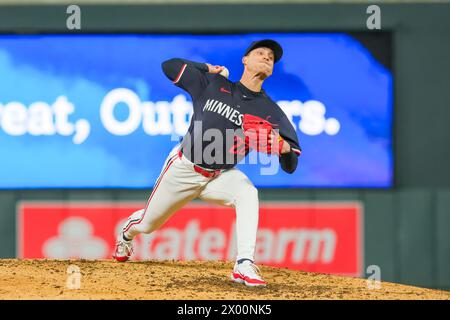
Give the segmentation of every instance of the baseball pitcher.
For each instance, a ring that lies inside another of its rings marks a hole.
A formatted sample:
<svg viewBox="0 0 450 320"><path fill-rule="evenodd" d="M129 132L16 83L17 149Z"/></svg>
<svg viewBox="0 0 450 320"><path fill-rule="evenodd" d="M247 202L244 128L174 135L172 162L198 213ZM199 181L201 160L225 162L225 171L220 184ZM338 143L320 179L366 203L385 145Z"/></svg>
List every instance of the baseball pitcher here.
<svg viewBox="0 0 450 320"><path fill-rule="evenodd" d="M248 47L242 59L244 71L239 82L232 82L220 73L224 70L224 66L216 66L206 63L199 63L177 58L171 59L162 63L163 72L177 86L188 92L192 98L194 111L189 129L181 143L170 152L144 209L135 212L129 217L117 239L114 257L117 261L123 262L129 259L133 252L132 239L141 233L151 233L163 225L176 211L195 198L199 198L207 202L233 207L236 211L237 256L231 277L233 281L250 286L262 286L267 285L254 262L254 257L259 215L258 192L248 177L234 166L252 150L278 156L281 168L288 173L293 173L296 169L299 156L301 152L296 133L289 120L276 103L271 100L262 88L263 81L272 74L274 64L281 59L283 52L282 47L275 41L268 39L254 42ZM221 134L224 139L212 138L211 132Z"/></svg>

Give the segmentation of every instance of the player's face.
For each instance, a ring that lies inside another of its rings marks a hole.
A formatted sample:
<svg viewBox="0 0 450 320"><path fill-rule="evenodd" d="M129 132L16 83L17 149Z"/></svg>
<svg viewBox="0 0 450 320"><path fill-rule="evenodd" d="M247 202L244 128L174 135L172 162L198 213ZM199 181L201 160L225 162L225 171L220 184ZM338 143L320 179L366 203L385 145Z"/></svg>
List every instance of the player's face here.
<svg viewBox="0 0 450 320"><path fill-rule="evenodd" d="M274 65L274 53L270 48L262 47L261 48L257 48L251 51L244 59L244 64L249 71L253 73L257 73L265 75L265 78L269 77L272 74Z"/></svg>

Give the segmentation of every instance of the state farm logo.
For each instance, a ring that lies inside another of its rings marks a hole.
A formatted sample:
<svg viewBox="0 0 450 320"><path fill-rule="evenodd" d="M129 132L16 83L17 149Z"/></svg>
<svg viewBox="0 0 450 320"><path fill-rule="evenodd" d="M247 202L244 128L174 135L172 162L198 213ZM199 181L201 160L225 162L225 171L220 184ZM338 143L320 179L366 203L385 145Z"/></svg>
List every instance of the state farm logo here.
<svg viewBox="0 0 450 320"><path fill-rule="evenodd" d="M261 203L259 225L254 259L259 263L267 265L315 272L359 276L362 272L362 212L359 203L329 205L320 203L308 204L267 204ZM145 203L134 205L116 203L96 204L70 204L57 202L48 204L27 204L20 206L18 221L18 258L59 258L111 259L117 236L123 224L130 214L140 209ZM221 260L232 261L236 259L238 245L236 239L235 211L231 208L215 206L190 204L180 210L159 229L149 235L140 235L134 239L135 251L133 260Z"/></svg>
<svg viewBox="0 0 450 320"><path fill-rule="evenodd" d="M164 228L147 235L143 235L135 240L136 254L133 259L139 260L143 259L162 260L174 259L189 260L233 260L237 254L235 224L233 223L229 231L213 228L207 228L201 229L201 222L197 220L191 220L182 228ZM280 264L289 261L293 263L332 263L335 254L336 244L336 233L330 229L286 229L275 231L262 227L258 232L255 258L259 263ZM59 233L56 237L52 237L43 243L42 250L45 257L61 259L72 258L99 259L107 257L109 250L109 246L105 240L93 236L93 228L89 220L79 217L71 217L61 222L58 229ZM115 227L116 233L120 232L124 220L120 220Z"/></svg>
<svg viewBox="0 0 450 320"><path fill-rule="evenodd" d="M234 260L237 254L236 249L237 248L235 226L234 222L229 231L216 228L207 228L201 229L201 221L192 219L184 228L167 228L156 231L149 235L144 235L136 246L136 254L135 259L144 259L165 260L169 259L196 260ZM271 230L267 228L260 228L258 232L255 259L258 263L275 264L282 264L288 261L295 264L304 263L320 263L327 264L332 262L335 256L337 235L332 229L293 229ZM121 230L119 225L117 230Z"/></svg>
<svg viewBox="0 0 450 320"><path fill-rule="evenodd" d="M100 238L93 236L93 228L89 220L79 217L71 217L61 222L58 229L59 232L57 236L51 238L44 242L42 251L47 258L65 259L70 258L74 258L97 259L102 258L108 253L108 246L107 242Z"/></svg>

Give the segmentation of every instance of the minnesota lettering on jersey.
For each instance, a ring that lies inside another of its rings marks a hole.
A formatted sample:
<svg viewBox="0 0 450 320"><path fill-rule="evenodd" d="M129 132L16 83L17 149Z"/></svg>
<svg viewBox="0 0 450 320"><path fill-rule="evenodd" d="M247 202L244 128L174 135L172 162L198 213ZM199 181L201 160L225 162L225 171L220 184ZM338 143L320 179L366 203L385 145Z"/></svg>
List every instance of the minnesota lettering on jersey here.
<svg viewBox="0 0 450 320"><path fill-rule="evenodd" d="M224 103L217 100L212 99L208 99L205 104L203 108L203 112L208 111L217 113L226 118L235 124L240 127L242 124L243 118L243 114L239 112L239 111L228 105Z"/></svg>

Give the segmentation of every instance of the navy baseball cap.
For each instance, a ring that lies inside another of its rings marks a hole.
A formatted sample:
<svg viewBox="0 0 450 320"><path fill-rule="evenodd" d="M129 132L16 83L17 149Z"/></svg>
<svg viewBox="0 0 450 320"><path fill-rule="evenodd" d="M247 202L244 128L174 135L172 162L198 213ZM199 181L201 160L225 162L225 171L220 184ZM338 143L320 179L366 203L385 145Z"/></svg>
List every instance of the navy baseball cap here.
<svg viewBox="0 0 450 320"><path fill-rule="evenodd" d="M245 52L244 56L248 55L251 51L257 48L264 47L266 47L272 49L274 53L274 63L278 62L281 58L283 54L283 50L280 44L277 42L273 40L269 39L263 39L265 40L261 40L252 42Z"/></svg>

